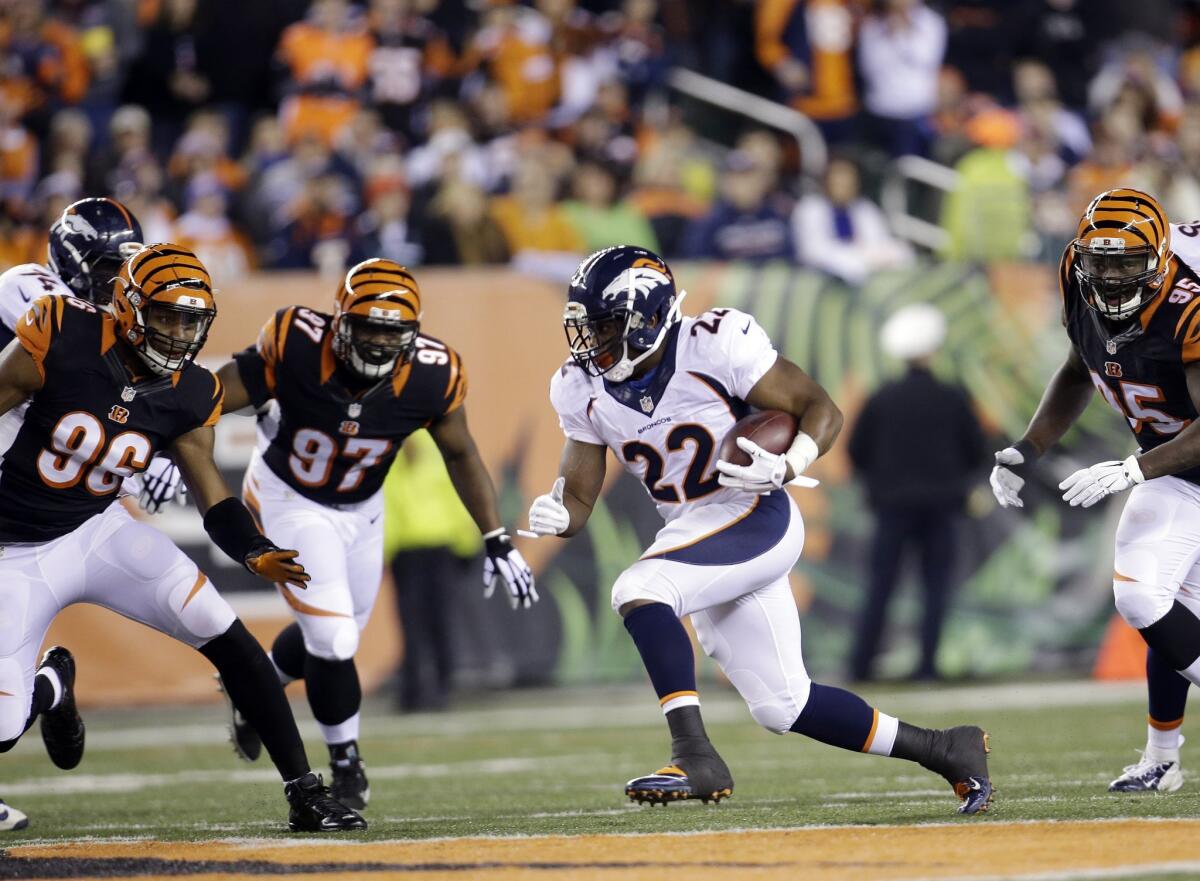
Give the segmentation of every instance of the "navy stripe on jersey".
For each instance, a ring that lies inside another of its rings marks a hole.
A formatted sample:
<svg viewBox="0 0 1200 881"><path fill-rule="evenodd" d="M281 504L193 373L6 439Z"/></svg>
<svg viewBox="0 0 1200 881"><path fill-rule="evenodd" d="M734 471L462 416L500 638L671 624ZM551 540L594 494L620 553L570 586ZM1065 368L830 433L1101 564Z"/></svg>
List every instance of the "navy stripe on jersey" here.
<svg viewBox="0 0 1200 881"><path fill-rule="evenodd" d="M695 565L736 565L756 558L774 548L787 532L791 517L791 506L786 491L778 490L759 497L749 511L730 524L693 542L653 554L646 555L643 559L663 559Z"/></svg>

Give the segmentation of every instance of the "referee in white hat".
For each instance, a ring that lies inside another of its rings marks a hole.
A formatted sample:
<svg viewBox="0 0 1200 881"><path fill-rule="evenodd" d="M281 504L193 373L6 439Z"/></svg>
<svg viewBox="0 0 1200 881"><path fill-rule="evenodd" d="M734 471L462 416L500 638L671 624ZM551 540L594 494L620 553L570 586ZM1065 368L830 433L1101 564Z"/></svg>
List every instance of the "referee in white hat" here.
<svg viewBox="0 0 1200 881"><path fill-rule="evenodd" d="M916 550L923 590L924 610L920 631L920 659L912 677L925 680L937 679L936 653L951 587L956 553L956 521L961 516L970 484L982 471L987 451L979 423L966 390L937 378L929 367L946 335L946 319L936 307L925 303L906 306L891 315L882 328L880 342L885 353L906 365L902 376L880 387L866 402L851 432L848 450L857 476L863 481L876 522L869 560L869 584L859 621L849 672L859 682L873 679L873 665L885 624L888 605L897 585L906 550Z"/></svg>

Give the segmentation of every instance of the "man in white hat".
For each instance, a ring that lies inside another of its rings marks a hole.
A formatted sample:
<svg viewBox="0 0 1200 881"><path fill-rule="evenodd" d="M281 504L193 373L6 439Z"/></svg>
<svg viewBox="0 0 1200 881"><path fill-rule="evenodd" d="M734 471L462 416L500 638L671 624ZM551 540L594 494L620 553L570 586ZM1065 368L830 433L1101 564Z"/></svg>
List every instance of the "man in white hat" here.
<svg viewBox="0 0 1200 881"><path fill-rule="evenodd" d="M864 482L876 522L869 561L869 582L851 661L851 673L857 681L873 678L872 664L885 623L887 607L899 579L901 561L907 547L918 549L924 594L924 614L921 627L920 660L913 677L926 680L937 678L936 653L950 589L956 553L955 524L962 511L970 482L983 464L986 451L982 432L966 390L936 378L929 366L945 337L946 321L939 309L922 302L899 309L883 325L880 340L885 353L907 365L904 375L880 387L867 401L852 430L847 448L856 472Z"/></svg>

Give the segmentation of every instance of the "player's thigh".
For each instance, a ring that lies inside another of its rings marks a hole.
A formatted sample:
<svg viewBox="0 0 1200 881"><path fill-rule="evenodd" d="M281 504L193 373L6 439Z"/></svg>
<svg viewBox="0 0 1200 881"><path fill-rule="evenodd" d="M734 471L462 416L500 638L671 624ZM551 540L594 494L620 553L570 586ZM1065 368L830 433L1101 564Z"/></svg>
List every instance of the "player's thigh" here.
<svg viewBox="0 0 1200 881"><path fill-rule="evenodd" d="M32 548L6 548L0 560L0 743L20 737L29 713L38 654L50 624L60 609L59 603L38 563L36 550Z"/></svg>
<svg viewBox="0 0 1200 881"><path fill-rule="evenodd" d="M1133 582L1154 585L1172 592L1191 576L1200 555L1200 489L1173 478L1163 478L1136 486L1128 496L1116 532L1114 561L1115 577L1118 582Z"/></svg>
<svg viewBox="0 0 1200 881"><path fill-rule="evenodd" d="M365 628L378 595L383 569L383 520L380 512L372 523L369 516L359 515L359 527L347 547L347 572L350 587L354 619L360 630Z"/></svg>
<svg viewBox="0 0 1200 881"><path fill-rule="evenodd" d="M96 545L86 561L86 585L83 600L111 610L197 648L225 632L236 621L236 615L205 574L165 535L149 525L134 520L117 505L104 515L114 520L115 529L104 540Z"/></svg>
<svg viewBox="0 0 1200 881"><path fill-rule="evenodd" d="M699 644L719 665L746 702L756 720L767 729L779 733L786 732L799 715L807 701L811 684L802 656L800 619L787 577L783 576L770 584L726 603L708 608L691 616Z"/></svg>

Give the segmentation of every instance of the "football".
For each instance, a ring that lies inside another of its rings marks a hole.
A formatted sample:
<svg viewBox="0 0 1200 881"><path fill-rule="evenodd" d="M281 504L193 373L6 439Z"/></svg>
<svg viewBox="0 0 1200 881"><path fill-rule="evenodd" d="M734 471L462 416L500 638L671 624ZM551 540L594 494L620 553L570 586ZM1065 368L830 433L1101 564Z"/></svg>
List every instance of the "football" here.
<svg viewBox="0 0 1200 881"><path fill-rule="evenodd" d="M743 466L751 464L750 457L739 448L736 442L738 438L745 437L769 452L777 454L785 453L791 445L798 431L798 422L792 414L776 410L770 410L754 413L739 420L730 428L721 443L719 451L719 458L732 464Z"/></svg>

